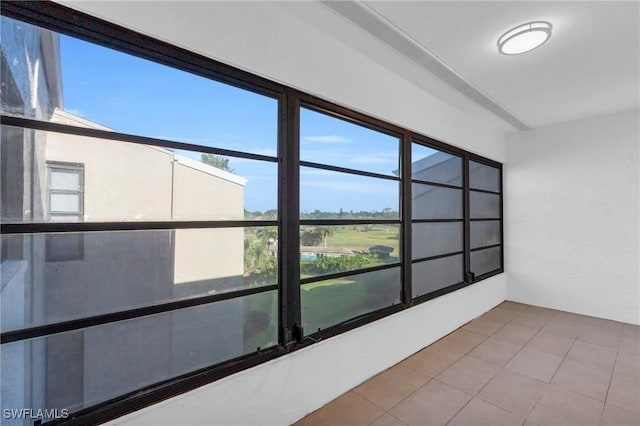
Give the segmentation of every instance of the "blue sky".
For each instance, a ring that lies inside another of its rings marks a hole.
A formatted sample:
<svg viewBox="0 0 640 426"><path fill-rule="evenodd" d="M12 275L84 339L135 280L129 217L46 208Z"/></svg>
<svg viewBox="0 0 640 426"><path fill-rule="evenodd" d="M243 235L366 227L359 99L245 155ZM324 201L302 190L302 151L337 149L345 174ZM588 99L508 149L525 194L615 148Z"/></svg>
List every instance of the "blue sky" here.
<svg viewBox="0 0 640 426"><path fill-rule="evenodd" d="M277 100L213 81L65 36L61 36L62 72L65 110L120 132L129 133L209 146L274 156L277 151ZM390 175L398 170L399 139L309 110L304 108L301 112L301 159L316 162ZM398 182L337 173L313 168L301 168L301 210L346 211L398 209ZM231 157L229 163L235 174L249 179L245 189L245 208L252 211L277 208L277 164ZM197 160L201 154L180 152Z"/></svg>

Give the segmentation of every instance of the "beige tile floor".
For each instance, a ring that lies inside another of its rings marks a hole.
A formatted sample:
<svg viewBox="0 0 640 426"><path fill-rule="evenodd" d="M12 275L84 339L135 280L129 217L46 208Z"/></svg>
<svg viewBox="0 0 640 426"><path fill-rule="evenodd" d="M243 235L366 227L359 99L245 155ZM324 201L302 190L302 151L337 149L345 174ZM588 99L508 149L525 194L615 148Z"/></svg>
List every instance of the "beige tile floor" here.
<svg viewBox="0 0 640 426"><path fill-rule="evenodd" d="M622 323L511 302L504 303L319 409L297 422L297 426L320 425L390 425L558 425L567 426L606 425L640 425L640 327Z"/></svg>

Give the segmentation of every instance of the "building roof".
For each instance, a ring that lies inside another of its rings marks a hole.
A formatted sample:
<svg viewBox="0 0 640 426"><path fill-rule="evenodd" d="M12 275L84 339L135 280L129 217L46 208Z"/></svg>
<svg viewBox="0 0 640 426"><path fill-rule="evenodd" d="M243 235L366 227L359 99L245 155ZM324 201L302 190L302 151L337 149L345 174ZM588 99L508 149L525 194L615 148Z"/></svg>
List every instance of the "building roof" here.
<svg viewBox="0 0 640 426"><path fill-rule="evenodd" d="M249 181L247 179L226 171L174 152L165 148L148 145L143 146L163 152L173 156L173 161L179 164L219 178L243 186ZM109 131L115 130L83 118L64 110L55 108L51 118L51 122L87 128Z"/></svg>

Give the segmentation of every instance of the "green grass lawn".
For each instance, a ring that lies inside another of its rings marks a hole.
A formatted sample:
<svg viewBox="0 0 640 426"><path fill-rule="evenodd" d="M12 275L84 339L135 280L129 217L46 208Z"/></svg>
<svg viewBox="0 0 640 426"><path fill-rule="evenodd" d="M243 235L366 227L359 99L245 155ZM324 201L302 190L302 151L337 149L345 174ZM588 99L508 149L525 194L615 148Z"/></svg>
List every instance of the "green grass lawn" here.
<svg viewBox="0 0 640 426"><path fill-rule="evenodd" d="M400 294L397 268L366 274L316 282L301 286L301 303L303 324L306 335L311 334L319 329L324 329L363 314L389 306L399 300ZM368 231L360 231L365 227L361 225L346 225L336 228L335 234L327 239L327 246L348 248L354 250L366 250L373 246L378 245L393 247L392 257L399 257L398 225L375 225ZM248 352L254 350L259 346L263 348L272 344L277 337L274 324L263 324L248 337L244 344ZM273 314L277 299L254 297L247 306L248 314L258 318L277 320L277 314ZM256 239L255 232L245 232L245 239ZM306 278L308 274L301 277Z"/></svg>
<svg viewBox="0 0 640 426"><path fill-rule="evenodd" d="M395 248L391 255L397 257L399 253L398 249L399 245L398 233L399 229L397 225L375 225L372 230L364 232L358 230L364 226L354 225L349 225L342 227L338 227L334 235L327 238L327 246L332 247L342 247L357 250L365 250L372 246L379 245L389 246Z"/></svg>
<svg viewBox="0 0 640 426"><path fill-rule="evenodd" d="M301 302L303 326L307 335L363 314L389 306L398 301L400 296L399 277L397 268L363 275L359 275L301 285Z"/></svg>

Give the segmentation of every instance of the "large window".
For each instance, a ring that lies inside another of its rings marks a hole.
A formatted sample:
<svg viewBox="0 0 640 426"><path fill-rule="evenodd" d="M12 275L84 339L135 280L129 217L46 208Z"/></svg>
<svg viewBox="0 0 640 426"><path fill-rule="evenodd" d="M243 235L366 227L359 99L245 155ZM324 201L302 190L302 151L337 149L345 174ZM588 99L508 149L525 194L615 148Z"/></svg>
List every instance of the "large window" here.
<svg viewBox="0 0 640 426"><path fill-rule="evenodd" d="M400 138L303 107L300 112L300 268L302 325L306 334L314 333L356 317L398 304L401 300L400 195Z"/></svg>
<svg viewBox="0 0 640 426"><path fill-rule="evenodd" d="M2 257L1 308L2 409L66 410L80 423L100 423L137 408L190 389L502 272L502 165L445 144L52 3L32 2L2 2L2 137L0 161ZM2 424L32 424L24 414ZM95 23L77 28L77 22Z"/></svg>
<svg viewBox="0 0 640 426"><path fill-rule="evenodd" d="M278 291L278 134L279 94L246 90L2 16L3 81L15 81L2 91L3 135L3 182L11 180L16 184L3 186L2 240L9 253L2 266L2 408L82 410L160 382L265 350L277 351L279 330Z"/></svg>
<svg viewBox="0 0 640 426"><path fill-rule="evenodd" d="M412 182L412 290L414 298L423 296L464 281L464 265L463 250L464 246L463 171L463 159L459 156L450 154L430 147L419 141L413 141L411 155L412 168L411 172Z"/></svg>
<svg viewBox="0 0 640 426"><path fill-rule="evenodd" d="M469 195L470 209L470 263L470 271L475 277L502 270L502 183L501 170L497 167L470 160L469 169L470 191Z"/></svg>

